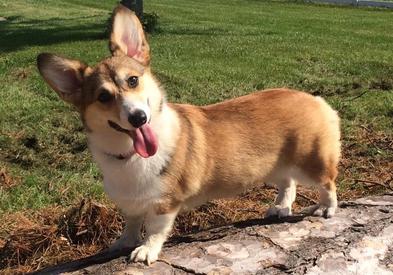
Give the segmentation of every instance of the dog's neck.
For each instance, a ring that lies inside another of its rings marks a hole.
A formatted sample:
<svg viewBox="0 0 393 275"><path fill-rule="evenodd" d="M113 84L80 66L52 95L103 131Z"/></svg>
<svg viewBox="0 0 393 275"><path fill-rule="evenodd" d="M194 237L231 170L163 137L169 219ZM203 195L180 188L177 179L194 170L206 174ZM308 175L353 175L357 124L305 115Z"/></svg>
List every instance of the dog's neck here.
<svg viewBox="0 0 393 275"><path fill-rule="evenodd" d="M107 156L111 157L117 160L127 160L131 158L135 153L135 151L134 150L130 150L130 152L118 154L115 154L104 152Z"/></svg>
<svg viewBox="0 0 393 275"><path fill-rule="evenodd" d="M115 130L109 128L101 131L92 131L87 133L89 146L94 156L98 154L108 156L115 158L118 156L124 155L130 152L133 152L133 144L131 138L127 134L115 131Z"/></svg>

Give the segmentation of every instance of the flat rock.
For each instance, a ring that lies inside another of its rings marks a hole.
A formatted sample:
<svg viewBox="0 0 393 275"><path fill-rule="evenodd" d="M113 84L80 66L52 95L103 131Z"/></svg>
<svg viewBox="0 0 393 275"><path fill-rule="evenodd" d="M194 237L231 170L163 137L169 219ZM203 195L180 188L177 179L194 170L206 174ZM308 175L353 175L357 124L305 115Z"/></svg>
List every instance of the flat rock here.
<svg viewBox="0 0 393 275"><path fill-rule="evenodd" d="M167 243L158 261L149 266L127 262L124 256L105 263L91 266L67 274L211 274L341 274L393 274L393 194L381 196L375 196L341 203L336 215L329 219L301 215L288 218L284 220L268 219L252 220L172 239Z"/></svg>

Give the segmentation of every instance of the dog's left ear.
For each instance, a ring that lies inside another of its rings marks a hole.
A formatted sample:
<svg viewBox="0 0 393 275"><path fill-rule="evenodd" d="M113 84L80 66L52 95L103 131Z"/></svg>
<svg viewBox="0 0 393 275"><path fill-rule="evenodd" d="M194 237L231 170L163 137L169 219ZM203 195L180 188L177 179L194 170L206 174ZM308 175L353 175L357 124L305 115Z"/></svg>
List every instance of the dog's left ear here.
<svg viewBox="0 0 393 275"><path fill-rule="evenodd" d="M143 65L148 66L150 62L150 58L149 47L144 33L143 28L139 20L135 14L127 8L120 4L113 12L112 23L112 30L110 38L110 49L113 55L126 55L136 60Z"/></svg>
<svg viewBox="0 0 393 275"><path fill-rule="evenodd" d="M65 58L55 55L47 53L41 53L37 58L37 66L41 75L53 90L65 101L78 107L82 99L82 89L85 71L89 68L87 65L79 61Z"/></svg>

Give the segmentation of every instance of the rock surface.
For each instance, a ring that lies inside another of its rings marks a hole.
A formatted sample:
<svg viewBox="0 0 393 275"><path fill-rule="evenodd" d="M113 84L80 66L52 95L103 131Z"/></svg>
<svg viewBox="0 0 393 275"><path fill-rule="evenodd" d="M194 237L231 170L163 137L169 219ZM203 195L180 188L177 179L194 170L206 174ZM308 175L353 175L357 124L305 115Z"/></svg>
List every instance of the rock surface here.
<svg viewBox="0 0 393 275"><path fill-rule="evenodd" d="M91 266L68 274L222 274L373 274L393 274L393 194L386 195L364 198L348 202L342 202L335 217L328 219L300 215L291 217L285 220L262 219L239 223L171 240L164 249L159 260L150 266L127 263L125 256L103 264Z"/></svg>

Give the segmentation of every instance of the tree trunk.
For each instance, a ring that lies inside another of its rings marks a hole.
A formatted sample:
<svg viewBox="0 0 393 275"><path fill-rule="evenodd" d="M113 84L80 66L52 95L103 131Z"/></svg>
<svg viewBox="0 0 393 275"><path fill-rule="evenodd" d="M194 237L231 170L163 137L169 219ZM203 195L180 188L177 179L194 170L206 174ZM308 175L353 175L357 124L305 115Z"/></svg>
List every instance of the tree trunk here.
<svg viewBox="0 0 393 275"><path fill-rule="evenodd" d="M135 12L135 13L138 17L141 20L143 16L143 0L121 0L121 2L120 3L125 6L131 10Z"/></svg>

